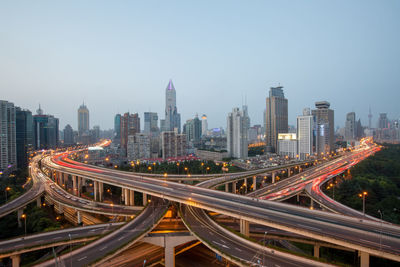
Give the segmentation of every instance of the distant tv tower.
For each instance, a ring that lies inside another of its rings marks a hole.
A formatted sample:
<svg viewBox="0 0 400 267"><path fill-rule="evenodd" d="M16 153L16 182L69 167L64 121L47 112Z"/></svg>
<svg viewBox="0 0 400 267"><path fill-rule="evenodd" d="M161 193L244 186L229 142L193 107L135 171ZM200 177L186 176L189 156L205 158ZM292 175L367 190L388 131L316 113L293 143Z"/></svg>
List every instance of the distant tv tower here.
<svg viewBox="0 0 400 267"><path fill-rule="evenodd" d="M369 129L371 129L371 128L372 122L371 124L372 120L372 116L373 117L371 113L371 109L369 106L369 112L368 116L369 122Z"/></svg>

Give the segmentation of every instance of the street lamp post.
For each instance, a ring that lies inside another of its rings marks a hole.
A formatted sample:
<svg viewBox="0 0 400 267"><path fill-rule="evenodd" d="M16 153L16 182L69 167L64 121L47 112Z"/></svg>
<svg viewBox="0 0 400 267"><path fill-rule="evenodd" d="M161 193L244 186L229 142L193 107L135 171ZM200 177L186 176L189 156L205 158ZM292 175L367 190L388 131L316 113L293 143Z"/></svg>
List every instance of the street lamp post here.
<svg viewBox="0 0 400 267"><path fill-rule="evenodd" d="M24 219L24 223L25 237L27 235L26 220L26 216L27 218L26 214L22 214L21 217L22 218Z"/></svg>
<svg viewBox="0 0 400 267"><path fill-rule="evenodd" d="M5 190L6 203L8 200L8 191L12 190L11 189L10 187L6 187Z"/></svg>
<svg viewBox="0 0 400 267"><path fill-rule="evenodd" d="M360 192L359 197L362 198L363 202L363 214L365 218L365 198L368 193L365 191L361 193Z"/></svg>
<svg viewBox="0 0 400 267"><path fill-rule="evenodd" d="M382 250L382 238L383 222L383 212L380 211L382 210L378 210L378 212L380 215L381 219L380 224L381 224L380 235L380 250Z"/></svg>
<svg viewBox="0 0 400 267"><path fill-rule="evenodd" d="M72 241L71 234L67 234L69 235L70 243L70 266L72 267Z"/></svg>

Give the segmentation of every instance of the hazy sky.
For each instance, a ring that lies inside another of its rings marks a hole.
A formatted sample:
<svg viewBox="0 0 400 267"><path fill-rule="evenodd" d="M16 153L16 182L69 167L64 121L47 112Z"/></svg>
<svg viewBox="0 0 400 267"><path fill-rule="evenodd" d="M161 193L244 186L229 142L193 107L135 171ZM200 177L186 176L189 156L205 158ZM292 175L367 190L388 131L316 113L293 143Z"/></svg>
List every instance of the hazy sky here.
<svg viewBox="0 0 400 267"><path fill-rule="evenodd" d="M35 112L39 102L46 113L59 117L61 130L67 123L77 130L77 109L84 100L90 111L90 126L99 124L102 128L113 128L113 118L116 113L139 112L143 129L143 111L158 111L160 119L164 117L165 91L169 79L173 79L177 94L177 105L183 122L197 114L207 114L210 127L226 126L226 115L236 106L241 106L246 95L252 124L261 123L269 87L281 84L289 101L289 123L293 124L304 107L314 107L314 101L327 100L335 111L335 125L343 126L346 112L355 111L364 125L368 123L367 114L370 105L376 122L379 113L387 111L389 119L400 118L400 0L356 1L330 1L326 0L306 1L140 1L12 1L0 1L0 98Z"/></svg>

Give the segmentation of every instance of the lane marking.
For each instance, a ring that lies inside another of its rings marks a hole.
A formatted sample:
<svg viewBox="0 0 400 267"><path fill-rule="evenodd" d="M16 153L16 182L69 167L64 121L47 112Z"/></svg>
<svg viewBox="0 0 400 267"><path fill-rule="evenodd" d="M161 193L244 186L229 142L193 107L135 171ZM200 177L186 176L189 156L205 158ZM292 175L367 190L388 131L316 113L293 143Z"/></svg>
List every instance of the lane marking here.
<svg viewBox="0 0 400 267"><path fill-rule="evenodd" d="M101 251L107 248L107 246L105 246L101 248L100 251Z"/></svg>
<svg viewBox="0 0 400 267"><path fill-rule="evenodd" d="M83 257L77 260L80 261L84 259L88 257L86 256Z"/></svg>

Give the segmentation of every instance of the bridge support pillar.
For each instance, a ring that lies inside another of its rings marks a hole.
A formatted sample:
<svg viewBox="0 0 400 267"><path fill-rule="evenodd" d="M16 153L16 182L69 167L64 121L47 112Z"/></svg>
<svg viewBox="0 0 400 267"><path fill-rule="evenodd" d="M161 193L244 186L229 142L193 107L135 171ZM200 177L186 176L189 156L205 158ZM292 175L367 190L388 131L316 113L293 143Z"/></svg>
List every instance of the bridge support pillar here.
<svg viewBox="0 0 400 267"><path fill-rule="evenodd" d="M135 202L134 193L135 193L134 190L128 190L130 191L129 194L129 205L131 206L135 206Z"/></svg>
<svg viewBox="0 0 400 267"><path fill-rule="evenodd" d="M297 198L297 202L301 201L300 200L300 194L299 192L296 196Z"/></svg>
<svg viewBox="0 0 400 267"><path fill-rule="evenodd" d="M275 183L276 172L273 172L272 175L272 183Z"/></svg>
<svg viewBox="0 0 400 267"><path fill-rule="evenodd" d="M320 256L320 245L316 244L314 246L314 252L313 256L316 258L319 258Z"/></svg>
<svg viewBox="0 0 400 267"><path fill-rule="evenodd" d="M249 228L249 221L248 221L241 219L240 220L240 233L248 237L250 233Z"/></svg>
<svg viewBox="0 0 400 267"><path fill-rule="evenodd" d="M40 208L42 203L41 202L41 197L40 196L36 199L36 203L37 207L39 207Z"/></svg>
<svg viewBox="0 0 400 267"><path fill-rule="evenodd" d="M255 175L253 178L253 191L257 190L257 178Z"/></svg>
<svg viewBox="0 0 400 267"><path fill-rule="evenodd" d="M103 200L104 184L102 182L98 182L98 187L99 201L102 202Z"/></svg>
<svg viewBox="0 0 400 267"><path fill-rule="evenodd" d="M247 195L247 178L244 179L245 195L246 193Z"/></svg>
<svg viewBox="0 0 400 267"><path fill-rule="evenodd" d="M175 267L175 249L173 245L168 243L167 241L164 249L165 257L165 267Z"/></svg>
<svg viewBox="0 0 400 267"><path fill-rule="evenodd" d="M144 207L147 203L147 194L143 193L142 194L143 198L142 196L142 204Z"/></svg>
<svg viewBox="0 0 400 267"><path fill-rule="evenodd" d="M225 192L229 192L229 183L226 183L225 186Z"/></svg>
<svg viewBox="0 0 400 267"><path fill-rule="evenodd" d="M73 188L73 195L78 196L78 193L77 180L78 177L73 175L72 174Z"/></svg>
<svg viewBox="0 0 400 267"><path fill-rule="evenodd" d="M98 199L98 183L97 181L93 181L93 186L94 200L97 201Z"/></svg>
<svg viewBox="0 0 400 267"><path fill-rule="evenodd" d="M360 257L360 267L368 267L371 265L369 264L370 260L369 253L363 251L359 251Z"/></svg>
<svg viewBox="0 0 400 267"><path fill-rule="evenodd" d="M310 201L310 209L314 209L314 202L312 198Z"/></svg>
<svg viewBox="0 0 400 267"><path fill-rule="evenodd" d="M130 199L129 198L129 189L125 189L127 188L123 189L124 191L125 205L131 205L129 203Z"/></svg>
<svg viewBox="0 0 400 267"><path fill-rule="evenodd" d="M79 226L82 222L81 213L80 211L79 211L77 211L77 222Z"/></svg>
<svg viewBox="0 0 400 267"><path fill-rule="evenodd" d="M76 177L77 179L77 195L80 196L82 191L82 177Z"/></svg>
<svg viewBox="0 0 400 267"><path fill-rule="evenodd" d="M17 213L18 227L22 227L22 224L21 217L23 213L23 209L19 209L18 208Z"/></svg>
<svg viewBox="0 0 400 267"><path fill-rule="evenodd" d="M236 194L236 188L237 182L235 181L233 182L232 183L232 193Z"/></svg>
<svg viewBox="0 0 400 267"><path fill-rule="evenodd" d="M12 261L12 267L19 267L20 265L20 259L21 261L20 257L20 254L16 255L14 255L10 257Z"/></svg>
<svg viewBox="0 0 400 267"><path fill-rule="evenodd" d="M289 178L291 175L291 168L288 168L287 171L287 175L288 173L287 177Z"/></svg>

